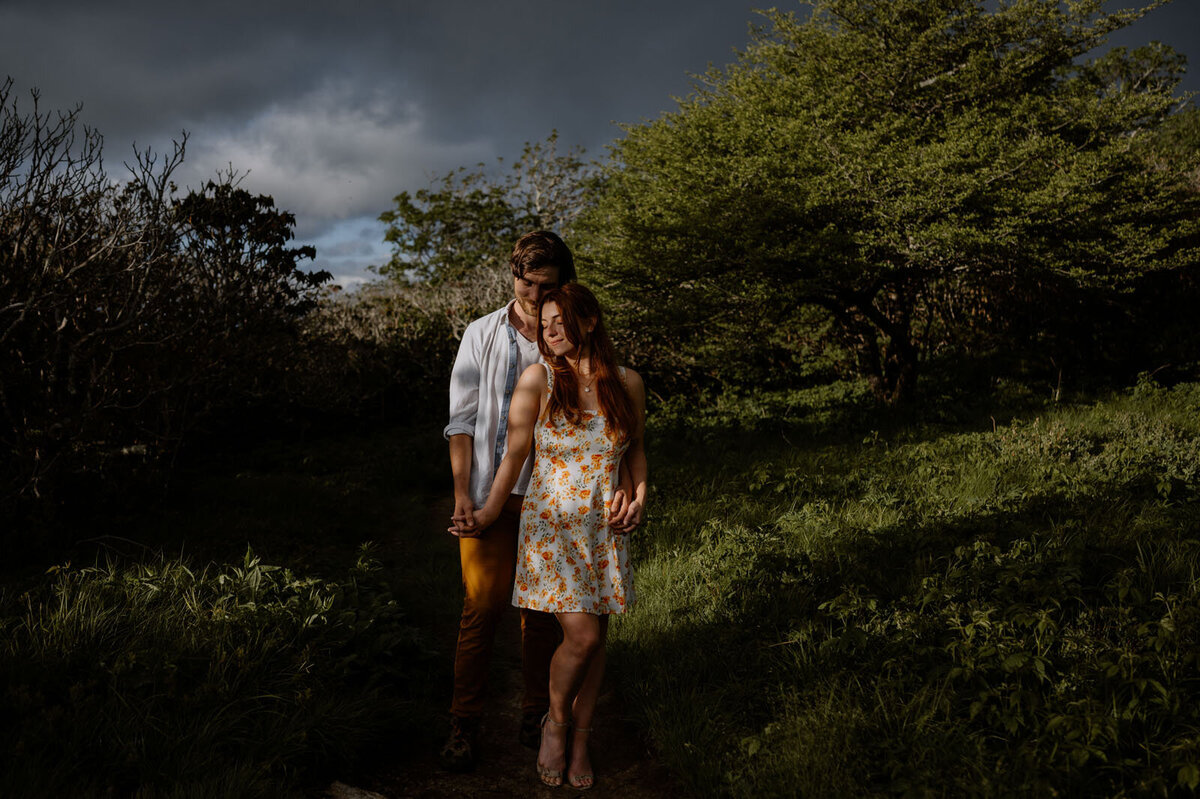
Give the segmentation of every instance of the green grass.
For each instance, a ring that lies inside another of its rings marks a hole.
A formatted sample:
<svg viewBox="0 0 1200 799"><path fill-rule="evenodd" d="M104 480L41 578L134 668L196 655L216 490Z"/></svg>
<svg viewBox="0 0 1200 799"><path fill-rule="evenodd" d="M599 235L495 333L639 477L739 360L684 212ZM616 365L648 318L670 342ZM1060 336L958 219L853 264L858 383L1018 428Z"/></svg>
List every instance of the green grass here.
<svg viewBox="0 0 1200 799"><path fill-rule="evenodd" d="M639 605L612 625L612 680L686 790L701 796L843 796L1174 795L1200 782L1200 501L1200 385L1139 388L1089 405L1051 405L1015 387L991 406L951 397L910 413L880 413L855 383L788 392L714 396L666 405L651 422L651 518L633 541ZM444 443L434 430L398 429L367 434L333 430L307 441L263 443L179 470L167 501L131 513L94 519L69 559L92 566L9 563L0 608L0 744L11 754L0 768L0 796L284 797L432 746L445 704L459 586L453 547L438 533L428 502L449 485Z"/></svg>
<svg viewBox="0 0 1200 799"><path fill-rule="evenodd" d="M663 756L696 795L915 795L919 796L1162 795L1200 783L1200 569L1200 385L1183 385L1170 390L1146 386L1092 405L1031 410L1026 397L1019 419L980 408L972 426L969 408L934 424L899 418L875 420L838 398L831 406L760 397L751 401L792 411L755 416L729 401L724 426L720 408L706 407L689 433L686 414L660 421L654 438L652 515L637 545L639 606L613 626L613 663Z"/></svg>
<svg viewBox="0 0 1200 799"><path fill-rule="evenodd" d="M422 748L448 700L434 686L447 682L448 660L436 650L458 609L454 549L431 530L427 494L448 471L438 431L392 428L367 435L339 430L307 441L261 442L179 469L169 497L154 505L92 520L69 556L76 565L6 564L9 575L0 594L0 740L0 796L270 797L307 795L316 785L403 760L405 752Z"/></svg>
<svg viewBox="0 0 1200 799"><path fill-rule="evenodd" d="M48 591L19 598L24 612L7 617L0 645L0 681L6 686L0 736L4 750L18 755L3 775L6 796L103 795L111 789L153 796L211 795L220 786L238 782L238 790L223 795L271 796L310 759L345 763L408 713L406 698L392 688L408 677L407 667L421 657L421 642L384 586L367 552L339 582L328 582L264 564L248 551L242 565L195 570L179 559L59 571Z"/></svg>

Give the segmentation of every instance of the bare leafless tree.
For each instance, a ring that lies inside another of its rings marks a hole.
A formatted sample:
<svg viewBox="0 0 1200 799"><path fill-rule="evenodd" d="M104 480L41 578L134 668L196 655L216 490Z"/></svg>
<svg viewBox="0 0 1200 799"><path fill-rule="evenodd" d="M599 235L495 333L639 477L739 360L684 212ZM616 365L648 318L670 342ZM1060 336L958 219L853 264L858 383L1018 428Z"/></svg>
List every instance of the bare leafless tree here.
<svg viewBox="0 0 1200 799"><path fill-rule="evenodd" d="M284 329L311 304L311 294L329 275L299 271L297 260L314 256L310 248L288 248L295 220L266 197L254 197L236 186L234 173L180 199L171 178L185 156L186 133L165 154L137 149L117 177L105 171L100 133L79 123L79 110L43 111L36 91L30 92L27 111L21 107L10 79L0 84L0 449L0 506L44 501L73 476L88 478L119 470L122 463L153 458L177 445L185 431L221 398L237 397L230 365L244 366L274 333ZM209 288L216 283L226 288L214 295Z"/></svg>

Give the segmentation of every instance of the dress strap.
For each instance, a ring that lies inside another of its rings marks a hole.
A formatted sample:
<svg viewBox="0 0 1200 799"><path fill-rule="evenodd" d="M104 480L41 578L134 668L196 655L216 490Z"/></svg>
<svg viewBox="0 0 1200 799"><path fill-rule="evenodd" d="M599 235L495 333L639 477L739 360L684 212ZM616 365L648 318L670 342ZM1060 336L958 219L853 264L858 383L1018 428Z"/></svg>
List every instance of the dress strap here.
<svg viewBox="0 0 1200 799"><path fill-rule="evenodd" d="M627 368L624 366L619 366L619 373L623 383L627 383Z"/></svg>
<svg viewBox="0 0 1200 799"><path fill-rule="evenodd" d="M547 396L552 395L554 382L553 375L553 368L550 363L543 363L546 370L546 380ZM547 398L544 406L538 416L539 422L544 419L548 419L547 414L549 407L549 402Z"/></svg>

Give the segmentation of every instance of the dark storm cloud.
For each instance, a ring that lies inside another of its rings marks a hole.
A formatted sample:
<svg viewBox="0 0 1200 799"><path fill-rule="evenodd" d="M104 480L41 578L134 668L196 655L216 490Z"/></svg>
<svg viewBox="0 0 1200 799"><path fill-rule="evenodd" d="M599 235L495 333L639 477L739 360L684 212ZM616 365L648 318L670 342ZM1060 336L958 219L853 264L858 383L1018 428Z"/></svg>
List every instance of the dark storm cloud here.
<svg viewBox="0 0 1200 799"><path fill-rule="evenodd" d="M745 43L753 3L710 0L685 4L543 0L504 3L482 2L307 4L224 2L187 5L143 2L76 3L17 0L0 5L0 70L15 77L19 89L40 88L44 107L64 108L83 103L82 119L105 134L109 158L127 156L130 143L164 149L185 129L192 134L182 179L193 186L227 165L251 173L246 186L270 194L298 214L301 233L316 236L335 220L380 212L400 189L413 189L457 165L516 155L524 141L540 140L557 128L563 145L583 145L595 155L620 132L611 123L655 116L689 88L687 73L731 60L734 47Z"/></svg>
<svg viewBox="0 0 1200 799"><path fill-rule="evenodd" d="M63 107L83 103L86 119L113 138L132 139L132 134L174 131L186 125L247 114L268 100L289 96L322 75L327 65L297 57L303 51L297 35L275 24L252 3L237 12L199 4L174 10L160 3L35 3L16 1L0 6L0 45L4 69L26 87L39 87L48 99Z"/></svg>
<svg viewBox="0 0 1200 799"><path fill-rule="evenodd" d="M131 143L165 150L184 128L192 134L181 180L194 186L228 164L249 174L246 188L274 195L279 204L297 214L300 237L325 241L332 257L342 235L356 238L398 191L417 188L454 167L518 154L523 142L541 140L556 128L563 146L583 145L594 157L621 132L612 122L637 122L675 107L670 98L690 92L689 74L728 63L748 39L748 24L763 22L750 0L548 0L324 3L240 2L169 3L144 0L73 2L66 0L0 0L0 76L11 74L20 93L39 87L45 109L83 105L82 120L103 132L110 164L127 158ZM1157 37L1183 51L1197 53L1197 0L1176 0L1115 40L1130 46ZM356 251L351 247L335 255L348 260ZM780 7L800 9L799 2L780 2Z"/></svg>
<svg viewBox="0 0 1200 799"><path fill-rule="evenodd" d="M620 132L613 124L656 116L689 88L688 73L733 60L733 48L745 44L753 3L739 0L699 0L689 3L523 1L407 3L290 4L252 1L190 4L10 0L0 4L0 74L12 75L20 91L39 87L45 108L67 108L83 103L82 120L104 133L109 164L128 158L131 143L166 150L185 128L190 134L187 159L176 178L193 187L227 166L249 174L243 186L270 195L296 215L299 238L321 242L320 258L344 269L357 254L368 264L383 261L382 230L373 220L399 191L418 187L457 166L517 155L524 141L542 140L555 128L564 146L584 145L594 157Z"/></svg>
<svg viewBox="0 0 1200 799"><path fill-rule="evenodd" d="M744 43L753 3L719 0L691 3L569 2L542 0L508 3L485 2L296 4L250 2L205 4L33 2L18 0L0 5L0 65L24 87L37 86L58 106L84 102L86 118L115 140L124 141L201 125L231 123L266 105L292 102L329 80L390 94L399 104L416 103L425 111L432 133L451 141L476 141L482 133L503 149L530 138L541 138L556 124L567 139L596 147L617 133L607 123L653 115L667 105L667 95L687 91L686 72L731 59L733 46Z"/></svg>
<svg viewBox="0 0 1200 799"><path fill-rule="evenodd" d="M440 43L440 58L430 59L419 53L404 60L406 73L416 77L424 102L436 110L432 120L439 135L452 136L462 129L493 130L497 138L510 146L545 136L551 126L559 129L565 140L597 148L620 133L610 122L634 122L657 114L671 105L669 97L689 91L688 72L702 71L709 62L725 63L733 59L733 47L745 44L754 2L707 2L686 3L600 2L447 3L423 20L420 34Z"/></svg>

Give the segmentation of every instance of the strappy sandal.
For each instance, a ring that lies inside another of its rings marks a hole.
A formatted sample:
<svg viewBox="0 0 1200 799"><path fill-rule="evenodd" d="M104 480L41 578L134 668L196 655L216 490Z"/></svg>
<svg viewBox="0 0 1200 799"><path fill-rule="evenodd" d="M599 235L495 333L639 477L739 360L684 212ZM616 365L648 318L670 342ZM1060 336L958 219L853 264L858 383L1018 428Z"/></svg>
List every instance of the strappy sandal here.
<svg viewBox="0 0 1200 799"><path fill-rule="evenodd" d="M540 779L543 784L550 787L560 787L563 783L563 769L552 769L542 764L539 759L536 764L537 772ZM542 737L544 737L547 722L557 727L566 728L570 726L569 722L558 722L552 719L548 711L543 717L540 726L542 730ZM564 749L564 759L566 753Z"/></svg>
<svg viewBox="0 0 1200 799"><path fill-rule="evenodd" d="M594 773L584 773L572 776L568 778L568 785L575 790L584 791L592 789L595 784L595 778ZM594 728L575 728L576 733L581 732L590 733L594 731Z"/></svg>

